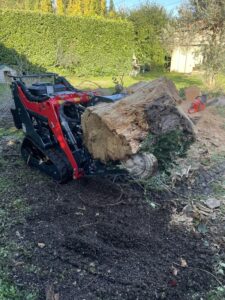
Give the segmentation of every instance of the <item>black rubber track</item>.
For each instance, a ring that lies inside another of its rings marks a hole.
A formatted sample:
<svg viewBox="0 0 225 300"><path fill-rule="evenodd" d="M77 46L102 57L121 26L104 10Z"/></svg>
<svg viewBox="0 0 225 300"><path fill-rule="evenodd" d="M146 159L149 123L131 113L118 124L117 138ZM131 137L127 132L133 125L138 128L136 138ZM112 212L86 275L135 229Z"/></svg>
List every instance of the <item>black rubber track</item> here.
<svg viewBox="0 0 225 300"><path fill-rule="evenodd" d="M55 180L60 183L65 183L72 179L72 169L69 164L65 156L60 149L56 148L50 148L43 151L39 148L29 139L25 138L21 146L21 154L23 158L28 165L37 169L45 173L50 176Z"/></svg>

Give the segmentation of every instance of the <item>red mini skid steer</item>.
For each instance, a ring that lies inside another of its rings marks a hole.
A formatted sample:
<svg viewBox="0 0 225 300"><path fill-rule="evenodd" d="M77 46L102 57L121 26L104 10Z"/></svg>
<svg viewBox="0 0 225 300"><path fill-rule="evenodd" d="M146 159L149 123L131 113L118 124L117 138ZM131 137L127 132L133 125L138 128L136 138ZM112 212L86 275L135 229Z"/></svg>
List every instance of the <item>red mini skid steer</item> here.
<svg viewBox="0 0 225 300"><path fill-rule="evenodd" d="M30 166L35 167L51 176L58 182L63 183L71 179L78 179L85 175L90 175L108 173L127 173L127 170L121 166L120 162L113 162L106 165L97 160L94 160L83 144L81 121L81 116L86 107L95 105L100 102L111 102L119 100L126 95L120 94L104 97L95 95L93 92L84 92L73 87L65 78L53 73L38 75L13 76L11 88L15 104L15 108L11 109L15 125L19 129L23 129L25 136L21 146L21 153L26 163ZM138 169L137 173L141 176L148 173L148 156L136 157L135 156L131 170ZM138 168L133 166L138 163Z"/></svg>

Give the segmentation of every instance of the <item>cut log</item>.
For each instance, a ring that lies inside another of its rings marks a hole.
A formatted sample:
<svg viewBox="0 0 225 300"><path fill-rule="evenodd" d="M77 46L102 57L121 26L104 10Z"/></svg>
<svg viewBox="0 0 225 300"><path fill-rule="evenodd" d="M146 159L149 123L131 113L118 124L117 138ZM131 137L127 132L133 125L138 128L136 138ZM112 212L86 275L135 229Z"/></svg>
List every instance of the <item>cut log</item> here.
<svg viewBox="0 0 225 300"><path fill-rule="evenodd" d="M87 108L82 117L82 126L84 137L84 142L87 148L94 158L106 162L110 160L125 160L139 151L142 143L149 133L158 134L169 132L172 130L181 130L184 134L194 136L194 132L192 123L188 117L183 113L176 106L181 100L173 82L165 78L161 78L150 82L141 82L130 87L126 91L128 95L123 99L114 103L101 103L93 107Z"/></svg>
<svg viewBox="0 0 225 300"><path fill-rule="evenodd" d="M180 104L182 100L179 95L174 83L170 80L167 79L163 77L161 78L151 82L142 81L135 84L134 84L126 89L125 88L125 93L129 95L145 90L147 91L149 89L154 88L158 85L163 89L161 92L165 91L170 94L170 95L174 100L177 104Z"/></svg>

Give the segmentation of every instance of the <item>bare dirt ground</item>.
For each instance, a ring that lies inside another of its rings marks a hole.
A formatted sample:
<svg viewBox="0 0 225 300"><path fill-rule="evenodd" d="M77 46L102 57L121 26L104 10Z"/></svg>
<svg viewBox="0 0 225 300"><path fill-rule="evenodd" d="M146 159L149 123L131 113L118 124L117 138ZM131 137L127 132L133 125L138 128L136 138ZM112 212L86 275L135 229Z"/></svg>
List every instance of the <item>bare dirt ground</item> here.
<svg viewBox="0 0 225 300"><path fill-rule="evenodd" d="M202 143L208 150L210 154L215 153L220 153L225 151L225 119L224 121L225 115L225 104L223 107L219 105L219 109L217 106L210 106L205 110L201 112L196 113L189 115L195 125L197 136L198 141ZM184 100L180 107L187 113L190 103Z"/></svg>
<svg viewBox="0 0 225 300"><path fill-rule="evenodd" d="M0 231L0 251L5 257L0 259L0 264L8 274L8 280L20 290L30 290L30 298L9 297L4 299L25 299L52 300L59 296L59 300L120 299L126 300L141 299L152 300L156 299L177 300L206 299L210 300L225 299L224 288L225 279L223 269L225 265L224 208L225 191L222 180L225 173L225 159L219 156L224 149L225 121L224 117L215 112L215 108L210 108L198 115L194 115L197 129L198 140L185 161L184 169L191 165L188 172L175 173L171 185L165 184L165 189L150 188L143 193L142 187L119 178L113 182L111 178L99 178L95 177L71 182L65 185L58 185L49 178L37 171L29 169L20 159L19 152L21 137L13 127L12 120L4 103L0 108L1 117L0 122L1 131L0 150L1 154L0 167L0 192L1 196L0 211L1 218ZM221 200L220 207L206 212L199 204L205 207L203 202L209 196ZM188 204L191 208L187 214L184 209ZM55 297L50 298L51 290Z"/></svg>

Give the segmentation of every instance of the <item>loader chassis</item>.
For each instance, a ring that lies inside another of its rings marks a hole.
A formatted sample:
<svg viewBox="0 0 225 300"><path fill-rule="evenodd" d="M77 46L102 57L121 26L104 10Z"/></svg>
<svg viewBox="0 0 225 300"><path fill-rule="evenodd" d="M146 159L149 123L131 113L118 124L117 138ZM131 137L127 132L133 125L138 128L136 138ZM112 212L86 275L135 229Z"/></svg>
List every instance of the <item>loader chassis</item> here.
<svg viewBox="0 0 225 300"><path fill-rule="evenodd" d="M105 101L110 102L110 99L98 96L91 93L80 91L72 87L65 79L54 74L32 76L32 78L37 78L50 76L54 77L55 84L44 83L36 84L27 87L23 80L30 76L14 77L11 87L15 104L15 109L11 109L15 125L18 129L22 128L25 134L21 149L21 153L27 164L33 166L50 175L58 181L63 182L67 181L71 178L77 179L81 177L85 174L90 174L96 171L101 171L102 166L100 162L93 160L88 152L85 148L82 142L81 116L87 106L93 105L101 101Z"/></svg>
<svg viewBox="0 0 225 300"><path fill-rule="evenodd" d="M78 179L86 175L104 174L106 173L127 174L128 172L139 177L148 176L151 170L152 160L152 154L137 154L123 162L112 162L105 164L93 158L83 144L83 134L81 126L81 116L87 107L95 105L100 102L111 102L118 101L124 97L124 94L119 94L108 96L99 96L92 92L87 92L76 89L63 77L61 77L56 74L49 74L22 76L13 76L12 81L11 88L15 104L15 108L11 110L15 125L19 129L23 129L25 136L21 146L21 153L26 163L30 166L37 168L51 176L57 181L62 183L72 179ZM28 79L32 79L36 81L35 83L24 83ZM50 78L52 82L47 81Z"/></svg>

